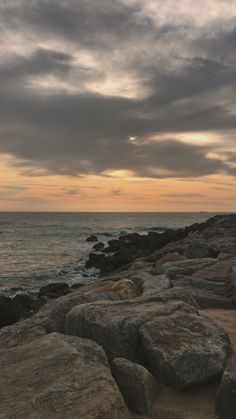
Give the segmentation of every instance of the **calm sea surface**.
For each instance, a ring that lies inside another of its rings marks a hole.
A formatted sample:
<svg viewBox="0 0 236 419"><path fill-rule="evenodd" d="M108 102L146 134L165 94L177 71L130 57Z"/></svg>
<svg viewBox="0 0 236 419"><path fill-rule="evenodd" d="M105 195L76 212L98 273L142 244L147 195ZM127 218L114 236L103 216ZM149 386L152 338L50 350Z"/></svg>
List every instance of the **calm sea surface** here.
<svg viewBox="0 0 236 419"><path fill-rule="evenodd" d="M0 286L2 290L6 287L22 286L36 289L50 282L66 281L70 283L88 281L96 276L96 272L84 270L84 263L94 243L86 243L86 238L92 234L96 234L101 241L106 242L110 239L126 233L135 231L143 234L161 227L179 228L197 222L202 222L216 213L0 213Z"/></svg>

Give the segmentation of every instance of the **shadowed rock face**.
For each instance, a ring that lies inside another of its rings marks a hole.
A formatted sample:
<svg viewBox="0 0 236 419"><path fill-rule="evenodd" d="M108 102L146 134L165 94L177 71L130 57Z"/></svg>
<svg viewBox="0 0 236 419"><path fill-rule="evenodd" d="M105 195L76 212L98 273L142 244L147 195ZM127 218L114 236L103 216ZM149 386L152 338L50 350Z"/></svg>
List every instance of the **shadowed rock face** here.
<svg viewBox="0 0 236 419"><path fill-rule="evenodd" d="M157 398L160 391L160 387L157 382L154 376L150 374L148 370L142 366L131 362L123 358L113 358L111 365L112 373L119 387L129 409L140 415L147 415L151 413L153 403Z"/></svg>
<svg viewBox="0 0 236 419"><path fill-rule="evenodd" d="M231 363L224 373L220 386L218 390L217 395L216 407L217 413L220 419L236 419L236 360L233 365Z"/></svg>
<svg viewBox="0 0 236 419"><path fill-rule="evenodd" d="M1 353L0 362L1 373L0 392L0 418L26 418L49 419L55 418L62 419L69 418L92 419L98 418L111 419L125 419L130 417L121 393L111 374L110 368L104 351L95 343L88 340L56 334L50 334L38 340Z"/></svg>

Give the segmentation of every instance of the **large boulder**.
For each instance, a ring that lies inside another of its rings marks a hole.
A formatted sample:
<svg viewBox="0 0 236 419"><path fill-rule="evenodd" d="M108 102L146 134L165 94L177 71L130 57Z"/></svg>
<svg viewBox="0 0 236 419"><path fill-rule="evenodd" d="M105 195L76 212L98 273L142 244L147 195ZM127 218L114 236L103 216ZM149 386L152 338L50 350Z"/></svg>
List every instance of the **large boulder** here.
<svg viewBox="0 0 236 419"><path fill-rule="evenodd" d="M90 287L84 287L77 292L59 300L57 304L53 304L50 308L47 313L47 319L46 324L47 330L51 332L55 332L64 333L65 329L65 320L66 316L71 309L75 306L85 304L92 302L101 301L108 301L127 300L135 298L140 296L140 292L135 286L133 282L129 280L121 280L117 282L109 281L96 284Z"/></svg>
<svg viewBox="0 0 236 419"><path fill-rule="evenodd" d="M196 312L195 308L180 301L175 301L172 295L168 304L168 290L163 297L143 297L128 301L110 302L97 302L75 307L70 311L66 318L65 329L66 333L70 335L75 335L95 340L99 344L104 347L109 358L120 357L129 359L131 361L141 363L143 362L143 349L140 340L139 328L142 324L155 317L163 316L167 316L176 311L181 310L189 312Z"/></svg>
<svg viewBox="0 0 236 419"><path fill-rule="evenodd" d="M234 364L230 364L224 373L221 383L217 392L217 396L216 407L217 413L220 419L236 419L236 361Z"/></svg>
<svg viewBox="0 0 236 419"><path fill-rule="evenodd" d="M176 311L167 316L158 316L144 323L139 330L143 348L147 361L150 366L150 370L157 378L157 379L170 386L182 390L210 380L220 376L223 372L230 349L230 342L227 333L212 320L206 317L191 313L187 313Z"/></svg>
<svg viewBox="0 0 236 419"><path fill-rule="evenodd" d="M142 366L131 362L126 359L122 358L113 358L111 365L112 373L117 383L129 409L134 412L141 415L149 415L151 412L153 404L160 392L160 387L157 382L154 376L150 374L148 370Z"/></svg>
<svg viewBox="0 0 236 419"><path fill-rule="evenodd" d="M135 298L141 294L131 281L122 280L117 282L111 281L102 281L84 286L66 295L51 301L44 305L39 311L29 318L21 321L12 326L4 327L0 332L0 346L5 348L20 345L24 343L28 343L38 337L50 332L55 332L64 333L65 318L68 312L75 306L85 304L96 301L114 301Z"/></svg>
<svg viewBox="0 0 236 419"><path fill-rule="evenodd" d="M130 417L122 396L112 376L106 356L102 348L92 341L56 334L50 334L32 342L6 351L1 351L0 362L1 375L0 388L0 418L19 418L56 419L72 418L89 419L87 418L121 419Z"/></svg>

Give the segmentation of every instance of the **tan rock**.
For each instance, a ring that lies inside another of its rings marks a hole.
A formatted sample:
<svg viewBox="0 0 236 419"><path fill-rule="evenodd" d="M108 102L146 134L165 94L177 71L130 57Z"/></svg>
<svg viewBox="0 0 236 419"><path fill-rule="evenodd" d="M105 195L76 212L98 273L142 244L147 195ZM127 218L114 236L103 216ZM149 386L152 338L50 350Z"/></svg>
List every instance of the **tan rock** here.
<svg viewBox="0 0 236 419"><path fill-rule="evenodd" d="M0 352L1 379L0 384L0 417L6 419L63 419L67 418L74 419L93 419L97 418L110 419L125 419L130 417L129 413L119 389L112 376L106 356L102 348L92 341L53 333L28 344Z"/></svg>

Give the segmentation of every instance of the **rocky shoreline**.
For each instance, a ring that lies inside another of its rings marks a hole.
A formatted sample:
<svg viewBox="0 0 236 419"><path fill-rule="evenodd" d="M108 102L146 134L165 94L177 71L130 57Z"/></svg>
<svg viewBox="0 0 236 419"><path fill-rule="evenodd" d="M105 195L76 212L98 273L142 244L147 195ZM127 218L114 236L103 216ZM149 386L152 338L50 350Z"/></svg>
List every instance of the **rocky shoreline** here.
<svg viewBox="0 0 236 419"><path fill-rule="evenodd" d="M40 290L37 300L21 294L12 299L0 295L0 360L2 379L0 385L0 418L35 418L39 419L70 418L91 419L95 418L116 419L145 417L163 419L236 419L236 413L236 244L236 214L213 217L204 223L176 230L167 229L161 234L151 232L146 236L130 234L108 242L108 246L96 242L86 266L100 268L101 279L88 285L70 287L66 284L51 284Z"/></svg>

